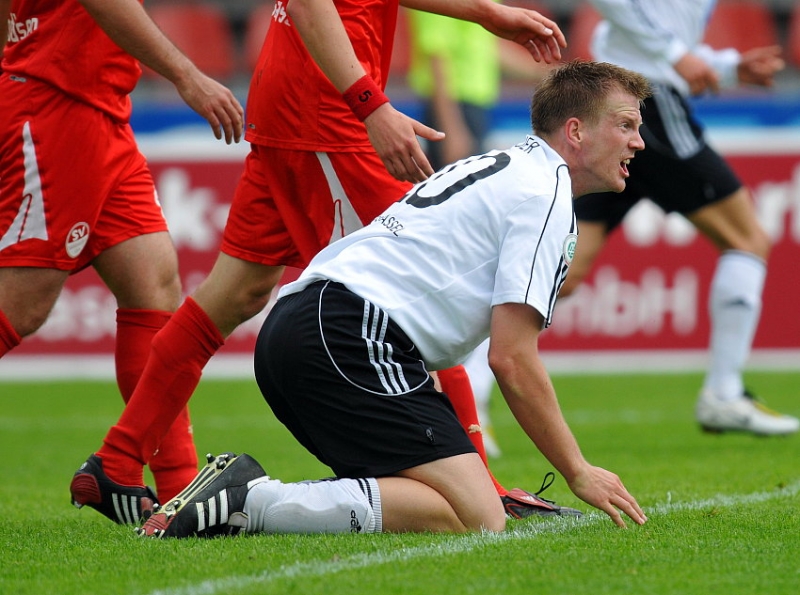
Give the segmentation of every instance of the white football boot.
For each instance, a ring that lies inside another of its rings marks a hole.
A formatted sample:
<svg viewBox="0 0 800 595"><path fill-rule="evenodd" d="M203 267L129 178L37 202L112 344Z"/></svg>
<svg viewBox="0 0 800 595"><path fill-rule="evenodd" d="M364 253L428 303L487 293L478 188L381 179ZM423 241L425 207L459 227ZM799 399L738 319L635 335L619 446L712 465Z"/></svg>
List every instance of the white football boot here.
<svg viewBox="0 0 800 595"><path fill-rule="evenodd" d="M764 436L771 435L783 435L797 432L800 427L800 420L795 417L782 414L768 408L746 390L740 399L732 400L720 400L711 391L703 390L696 406L696 417L703 430L710 432L742 431Z"/></svg>

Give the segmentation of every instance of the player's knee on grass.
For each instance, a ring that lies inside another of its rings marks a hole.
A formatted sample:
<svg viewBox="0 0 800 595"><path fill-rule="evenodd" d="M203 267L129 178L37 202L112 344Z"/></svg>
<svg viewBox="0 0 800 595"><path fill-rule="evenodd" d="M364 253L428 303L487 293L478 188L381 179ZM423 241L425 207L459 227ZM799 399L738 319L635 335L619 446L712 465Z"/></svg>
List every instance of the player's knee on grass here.
<svg viewBox="0 0 800 595"><path fill-rule="evenodd" d="M386 477L379 480L385 511L395 511L399 518L397 530L462 532L487 530L496 532L505 530L505 512L502 502L481 458L475 453L466 453L437 460L403 471L400 477ZM401 524L407 520L410 524L405 530ZM383 519L386 525L387 514Z"/></svg>

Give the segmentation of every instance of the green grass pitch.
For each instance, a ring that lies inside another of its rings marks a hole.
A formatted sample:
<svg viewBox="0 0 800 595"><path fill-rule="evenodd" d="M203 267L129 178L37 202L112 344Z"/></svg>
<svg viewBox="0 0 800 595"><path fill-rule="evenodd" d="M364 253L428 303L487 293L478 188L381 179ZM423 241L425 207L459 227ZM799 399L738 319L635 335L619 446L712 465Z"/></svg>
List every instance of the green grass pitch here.
<svg viewBox="0 0 800 595"><path fill-rule="evenodd" d="M800 437L760 438L744 435L705 435L694 425L693 406L700 378L698 374L639 375L623 376L553 376L562 407L589 461L617 472L651 517L646 526L618 530L604 514L591 513L579 520L533 520L510 522L508 532L497 535L428 535L250 536L212 540L143 540L88 509L77 510L69 505L68 484L75 469L94 450L121 410L121 401L112 382L0 383L0 453L4 454L0 487L0 592L19 595L194 595L375 593L397 595L529 593L543 594L796 594L800 585ZM191 404L199 454L231 450L253 454L272 476L289 481L326 476L330 472L302 450L273 418L252 381L203 380ZM504 456L491 462L494 473L505 485L536 490L549 466L517 428L499 396L492 402L492 419ZM777 410L800 415L800 373L748 373L747 382ZM559 478L544 496L589 512Z"/></svg>

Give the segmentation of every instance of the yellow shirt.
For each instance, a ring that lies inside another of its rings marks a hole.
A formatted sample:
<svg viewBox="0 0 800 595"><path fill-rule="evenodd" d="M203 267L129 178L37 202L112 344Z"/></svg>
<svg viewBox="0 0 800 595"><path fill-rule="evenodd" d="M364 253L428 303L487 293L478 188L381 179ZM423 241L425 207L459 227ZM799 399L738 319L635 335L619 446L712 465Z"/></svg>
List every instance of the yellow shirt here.
<svg viewBox="0 0 800 595"><path fill-rule="evenodd" d="M448 77L447 83L450 96L457 101L487 107L496 102L500 92L501 76L498 45L496 37L477 24L425 12L408 10L411 38L411 62L408 74L408 83L412 90L422 97L430 97L433 85L433 76L430 61L433 55L443 60Z"/></svg>

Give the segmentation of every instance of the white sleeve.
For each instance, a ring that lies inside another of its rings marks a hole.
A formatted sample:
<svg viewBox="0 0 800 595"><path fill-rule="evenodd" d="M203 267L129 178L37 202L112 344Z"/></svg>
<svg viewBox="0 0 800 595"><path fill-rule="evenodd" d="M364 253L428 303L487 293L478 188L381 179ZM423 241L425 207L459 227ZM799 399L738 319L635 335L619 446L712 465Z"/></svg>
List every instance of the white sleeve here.
<svg viewBox="0 0 800 595"><path fill-rule="evenodd" d="M720 77L720 86L726 88L731 88L735 87L739 84L737 68L742 56L737 50L732 48L716 50L707 45L703 44L693 49L692 53L703 60L713 68Z"/></svg>
<svg viewBox="0 0 800 595"><path fill-rule="evenodd" d="M630 41L645 54L655 58L661 58L672 64L689 51L689 47L673 33L661 25L649 14L642 7L640 3L632 0L591 0L591 4L601 13L604 19L612 23L617 28L624 31Z"/></svg>
<svg viewBox="0 0 800 595"><path fill-rule="evenodd" d="M527 303L542 314L546 327L550 323L558 292L566 276L569 259L567 253L571 242L577 239L577 229L573 213L571 191L557 190L552 197L540 195L522 203L508 215L502 237L492 302L493 306L505 303ZM559 168L560 188L570 188L567 168Z"/></svg>

